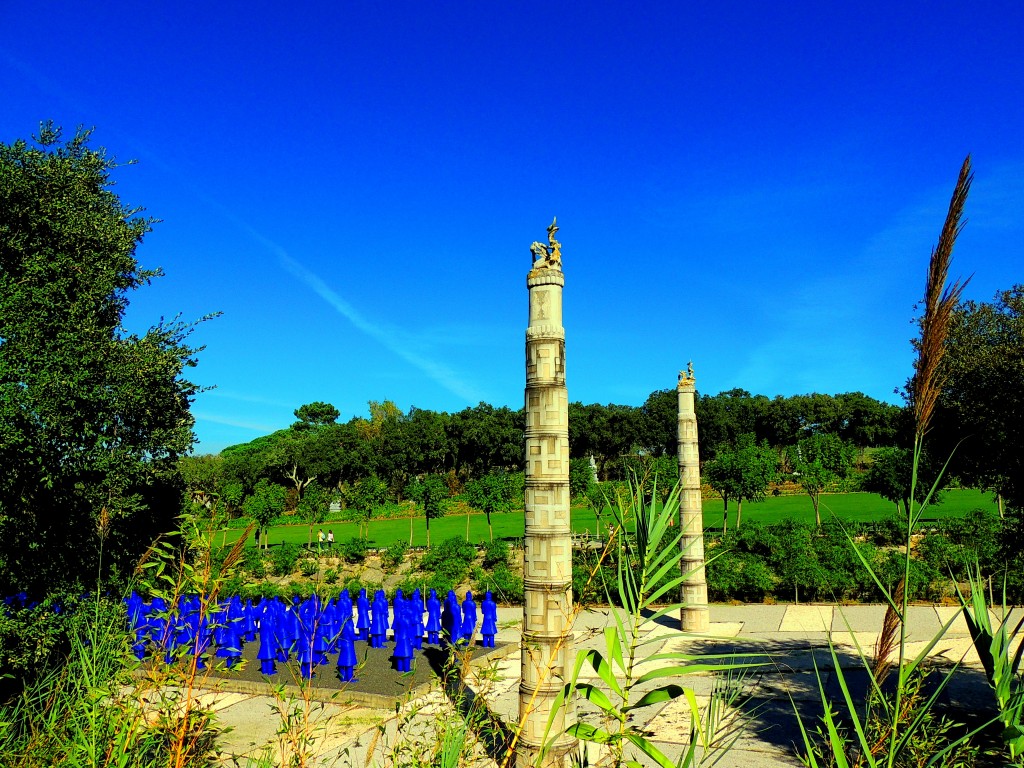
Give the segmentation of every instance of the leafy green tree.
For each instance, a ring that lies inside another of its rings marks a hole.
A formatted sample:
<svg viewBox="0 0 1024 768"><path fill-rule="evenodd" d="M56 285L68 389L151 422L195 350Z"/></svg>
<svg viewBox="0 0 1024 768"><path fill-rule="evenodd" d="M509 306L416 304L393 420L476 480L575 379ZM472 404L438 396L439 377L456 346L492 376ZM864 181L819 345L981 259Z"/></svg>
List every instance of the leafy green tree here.
<svg viewBox="0 0 1024 768"><path fill-rule="evenodd" d="M90 131L80 130L66 142L53 124L44 124L34 142L0 143L0 509L0 594L20 590L38 593L66 585L95 582L102 541L104 566L125 573L158 534L171 528L182 507L184 487L176 464L195 442L189 404L199 388L182 377L186 368L196 365L196 350L184 344L192 327L176 321L156 325L140 335L127 331L122 323L131 293L162 273L140 268L135 251L154 222L123 203L111 188L117 163L102 150L89 147Z"/></svg>
<svg viewBox="0 0 1024 768"><path fill-rule="evenodd" d="M306 488L297 505L296 510L299 516L309 527L309 534L307 546L311 547L313 527L327 519L331 501L330 491L313 481Z"/></svg>
<svg viewBox="0 0 1024 768"><path fill-rule="evenodd" d="M374 510L380 508L388 499L388 486L373 473L357 481L354 486L352 497L354 508L350 513L350 518L355 520L359 524L360 536L365 539L368 533L368 523Z"/></svg>
<svg viewBox="0 0 1024 768"><path fill-rule="evenodd" d="M408 497L414 500L424 511L426 523L426 546L430 548L430 519L444 516L449 495L449 488L444 476L433 474L414 480L407 488L406 492ZM412 530L410 526L410 547L412 544Z"/></svg>
<svg viewBox="0 0 1024 768"><path fill-rule="evenodd" d="M595 473L589 458L581 458L570 459L569 477L570 485L570 495L573 499L585 497L590 488L595 484L594 475Z"/></svg>
<svg viewBox="0 0 1024 768"><path fill-rule="evenodd" d="M243 501L243 511L245 515L255 522L260 534L264 549L268 548L268 529L273 520L284 513L287 495L287 489L264 478L257 483L253 493Z"/></svg>
<svg viewBox="0 0 1024 768"><path fill-rule="evenodd" d="M723 530L728 531L728 501L731 497L737 501L736 528L741 526L743 501L757 502L764 499L771 484L778 478L778 457L774 450L766 445L757 445L752 434L741 436L738 446L721 448L717 457L705 465L705 478L714 490L722 495L724 506Z"/></svg>
<svg viewBox="0 0 1024 768"><path fill-rule="evenodd" d="M678 438L678 390L674 388L655 391L650 394L640 410L639 443L646 453L656 456L666 456L673 457L677 456Z"/></svg>
<svg viewBox="0 0 1024 768"><path fill-rule="evenodd" d="M902 409L898 406L880 401L858 392L835 395L843 414L843 421L838 433L841 438L853 444L863 452L864 448L871 446L886 446L896 442L900 425Z"/></svg>
<svg viewBox="0 0 1024 768"><path fill-rule="evenodd" d="M802 434L804 420L799 409L799 405L795 399L781 396L777 396L770 400L766 400L760 404L756 417L756 433L760 441L765 441L774 448L783 449L793 445L799 440Z"/></svg>
<svg viewBox="0 0 1024 768"><path fill-rule="evenodd" d="M223 475L225 483L241 485L244 495L250 495L261 478L268 478L272 472L268 465L268 454L274 439L273 435L266 435L247 443L230 446L222 450L220 455L223 460Z"/></svg>
<svg viewBox="0 0 1024 768"><path fill-rule="evenodd" d="M491 514L509 509L511 498L512 486L506 473L492 472L478 479L470 481L465 487L466 498L471 506L484 512L487 519L490 540L493 541L493 531L491 523Z"/></svg>
<svg viewBox="0 0 1024 768"><path fill-rule="evenodd" d="M833 434L817 433L801 440L791 452L791 462L795 468L796 480L812 500L817 526L822 526L819 505L821 492L830 484L845 478L852 467L854 455L854 447Z"/></svg>
<svg viewBox="0 0 1024 768"><path fill-rule="evenodd" d="M608 480L609 473L620 468L618 460L621 456L632 453L639 444L642 433L642 415L640 409L622 405L583 404L576 402L569 404L569 437L571 458L593 457L597 463L599 479Z"/></svg>
<svg viewBox="0 0 1024 768"><path fill-rule="evenodd" d="M514 411L506 407L496 408L481 401L476 407L465 409L453 415L447 425L454 468L460 476L468 478L480 477L493 470L504 469L514 471L523 469L523 446L524 410Z"/></svg>
<svg viewBox="0 0 1024 768"><path fill-rule="evenodd" d="M896 505L896 510L899 514L901 502L909 515L909 502L913 454L912 449L889 447L876 451L871 458L871 463L861 482L861 487L864 491L877 494Z"/></svg>
<svg viewBox="0 0 1024 768"><path fill-rule="evenodd" d="M302 405L293 412L298 420L291 428L300 430L315 428L334 424L340 416L340 411L331 404L320 401Z"/></svg>
<svg viewBox="0 0 1024 768"><path fill-rule="evenodd" d="M909 448L889 447L880 449L873 454L871 463L861 482L861 489L867 492L875 493L896 504L898 514L902 502L904 514L909 514L910 506L911 481L913 465L913 451ZM940 474L941 467L933 461L930 452L922 450L919 458L917 470L918 481L915 490L915 502L923 502ZM941 488L936 488L930 503L941 503Z"/></svg>
<svg viewBox="0 0 1024 768"><path fill-rule="evenodd" d="M1024 511L1024 454L1017 443L1024 432L1024 283L998 293L990 303L962 302L953 312L945 348L942 388L936 415L936 453L952 454L952 470L965 484L984 489L992 489L1018 511Z"/></svg>
<svg viewBox="0 0 1024 768"><path fill-rule="evenodd" d="M178 468L188 492L195 503L208 507L213 501L213 497L219 496L223 480L223 458L218 455L207 454L198 456L181 456L178 461Z"/></svg>

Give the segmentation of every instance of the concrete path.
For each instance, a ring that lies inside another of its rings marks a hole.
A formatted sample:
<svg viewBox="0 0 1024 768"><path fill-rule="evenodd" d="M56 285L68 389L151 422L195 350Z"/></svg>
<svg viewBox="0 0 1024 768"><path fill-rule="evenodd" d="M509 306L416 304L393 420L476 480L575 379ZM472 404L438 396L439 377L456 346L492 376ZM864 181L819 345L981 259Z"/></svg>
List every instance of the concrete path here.
<svg viewBox="0 0 1024 768"><path fill-rule="evenodd" d="M812 729L821 710L818 677L831 696L840 696L828 643L829 637L855 696L864 696L867 684L857 646L870 656L885 613L885 606L744 605L711 607L712 629L706 636L682 636L668 616L648 626L648 636L654 641L644 649L645 656L663 652L765 654L769 666L734 683L749 699L741 707L746 727L728 737L736 740L719 762L720 766L799 766L794 746L801 741L793 706ZM469 742L482 765L495 765L487 756L487 737L496 738L497 727L461 734L461 719L451 698L435 684L430 691L421 690L392 709L375 708L348 702L343 691L329 701L306 701L285 689L277 696L231 693L209 693L209 702L226 732L222 738L226 764L244 766L251 757L271 756L275 765L285 764L297 748L294 733L307 732L313 737L303 746L318 766L411 765L413 756L432 752L447 734L458 743ZM950 624L942 640L929 652L938 662L965 664L944 696L949 705L976 709L987 704L989 693L962 620L953 608L912 606L908 616L909 652L916 655L945 624ZM498 640L514 644L511 654L470 665L464 675L469 691L498 719L513 724L518 714L520 608L500 608ZM636 711L634 723L674 760L687 746L690 729L690 713L685 699ZM577 648L604 648L603 629L613 621L607 610L582 611L574 626ZM707 703L722 678L704 674L687 676L683 684L693 689L701 706ZM580 706L581 718L592 719L595 713L585 701ZM739 721L735 711L722 726L725 732ZM660 662L641 663L641 671Z"/></svg>

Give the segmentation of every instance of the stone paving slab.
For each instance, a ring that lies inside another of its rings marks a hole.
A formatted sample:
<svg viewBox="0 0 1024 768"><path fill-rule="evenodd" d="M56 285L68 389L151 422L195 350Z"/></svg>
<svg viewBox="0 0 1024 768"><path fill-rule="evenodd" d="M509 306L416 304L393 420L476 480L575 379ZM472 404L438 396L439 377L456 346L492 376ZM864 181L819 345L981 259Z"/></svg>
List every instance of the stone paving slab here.
<svg viewBox="0 0 1024 768"><path fill-rule="evenodd" d="M712 622L737 623L741 624L743 633L772 633L777 632L785 612L785 606L779 605L758 605L753 607L745 605L715 605L711 607Z"/></svg>
<svg viewBox="0 0 1024 768"><path fill-rule="evenodd" d="M836 606L831 627L832 632L847 632L851 629L855 632L872 632L877 633L881 628L886 609L885 605L852 605L850 606Z"/></svg>
<svg viewBox="0 0 1024 768"><path fill-rule="evenodd" d="M779 628L779 632L827 632L832 628L834 608L830 606L804 605L792 605L787 607Z"/></svg>

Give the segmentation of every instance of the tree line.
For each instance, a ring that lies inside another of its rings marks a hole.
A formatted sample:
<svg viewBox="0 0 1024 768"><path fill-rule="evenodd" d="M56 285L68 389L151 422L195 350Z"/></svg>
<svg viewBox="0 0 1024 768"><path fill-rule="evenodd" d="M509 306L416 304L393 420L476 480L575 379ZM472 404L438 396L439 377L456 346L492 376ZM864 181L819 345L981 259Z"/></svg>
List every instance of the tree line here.
<svg viewBox="0 0 1024 768"><path fill-rule="evenodd" d="M200 499L216 499L235 514L247 514L263 524L286 508L315 525L331 497L364 511L410 498L441 514L434 499L466 490L473 505L490 513L507 503L500 476L522 472L524 411L482 403L452 414L413 407L405 413L390 401L369 403L369 416L354 416L342 423L339 410L327 402L308 403L295 410L297 420L292 426L212 455L182 458L179 465L190 490ZM695 400L703 458L711 469L727 466L746 471L746 463L735 464L735 452L754 448L786 463L790 447L805 443L804 454L826 434L853 450L892 443L898 429L901 409L858 392L833 395L817 394L770 398L736 389L714 395L699 394ZM674 476L677 441L677 390L654 391L641 406L570 403L569 436L575 491L584 492L592 468L597 480L620 480L638 462L656 462L668 481ZM727 498L756 499L758 495L747 486L735 491L724 481L716 483Z"/></svg>

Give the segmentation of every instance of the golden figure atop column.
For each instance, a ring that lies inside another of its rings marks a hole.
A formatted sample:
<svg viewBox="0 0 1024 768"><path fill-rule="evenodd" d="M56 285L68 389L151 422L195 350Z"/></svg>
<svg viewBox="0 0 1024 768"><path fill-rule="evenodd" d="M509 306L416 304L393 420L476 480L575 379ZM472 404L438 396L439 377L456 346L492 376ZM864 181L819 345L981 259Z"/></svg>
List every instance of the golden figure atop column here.
<svg viewBox="0 0 1024 768"><path fill-rule="evenodd" d="M555 239L554 235L559 229L556 216L547 228L548 240L548 245L535 241L531 246L531 252L533 256L533 265L532 270L549 269L554 269L561 271L561 243Z"/></svg>
<svg viewBox="0 0 1024 768"><path fill-rule="evenodd" d="M680 370L677 387L678 395L678 453L680 486L679 515L682 534L681 543L682 552L681 569L686 576L682 588L681 629L686 632L703 633L708 631L710 625L706 583L697 421L695 411L695 378L691 360L685 372Z"/></svg>
<svg viewBox="0 0 1024 768"><path fill-rule="evenodd" d="M562 291L564 283L559 242L554 238L558 228L555 220L548 228L548 244L532 243L533 265L526 279L529 292L529 321L526 333L524 610L519 718L521 729L517 744L517 763L521 766L534 766L543 751L542 766L563 766L577 741L564 733L574 713L570 702L551 715L573 659L572 612L572 548L570 520L568 402L565 380L565 345L562 321Z"/></svg>

